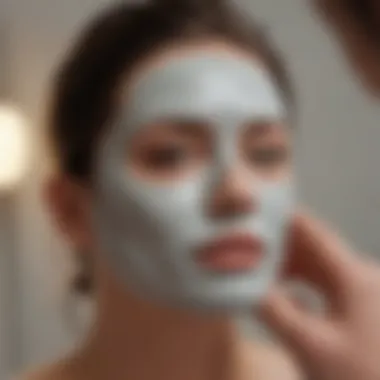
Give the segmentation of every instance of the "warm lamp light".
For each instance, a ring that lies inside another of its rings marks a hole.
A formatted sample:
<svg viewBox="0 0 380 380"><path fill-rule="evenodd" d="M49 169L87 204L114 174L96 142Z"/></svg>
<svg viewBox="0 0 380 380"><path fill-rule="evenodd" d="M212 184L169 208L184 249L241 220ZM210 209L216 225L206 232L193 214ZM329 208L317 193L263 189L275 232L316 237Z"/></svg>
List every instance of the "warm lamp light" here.
<svg viewBox="0 0 380 380"><path fill-rule="evenodd" d="M8 191L17 187L24 177L27 169L28 159L28 144L26 122L19 111L14 107L6 105L0 105L0 192Z"/></svg>

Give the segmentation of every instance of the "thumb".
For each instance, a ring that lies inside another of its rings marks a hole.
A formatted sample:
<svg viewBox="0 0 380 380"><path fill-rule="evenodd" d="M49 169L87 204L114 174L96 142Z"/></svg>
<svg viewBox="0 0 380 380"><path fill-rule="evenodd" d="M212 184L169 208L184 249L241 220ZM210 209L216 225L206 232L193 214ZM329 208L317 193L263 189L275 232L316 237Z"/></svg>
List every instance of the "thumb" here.
<svg viewBox="0 0 380 380"><path fill-rule="evenodd" d="M300 356L305 357L311 357L325 347L325 339L328 337L327 332L327 321L312 314L295 302L291 295L279 290L273 290L266 299L261 307L260 314L261 319L283 340L285 344L289 346Z"/></svg>

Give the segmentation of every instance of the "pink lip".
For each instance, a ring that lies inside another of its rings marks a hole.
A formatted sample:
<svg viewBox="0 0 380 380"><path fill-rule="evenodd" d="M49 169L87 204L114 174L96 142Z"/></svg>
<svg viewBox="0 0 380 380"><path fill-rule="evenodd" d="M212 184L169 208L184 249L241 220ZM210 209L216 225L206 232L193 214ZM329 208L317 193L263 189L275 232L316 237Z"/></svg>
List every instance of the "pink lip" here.
<svg viewBox="0 0 380 380"><path fill-rule="evenodd" d="M263 245L261 241L250 234L244 233L240 233L223 237L209 243L202 247L197 253L196 257L199 264L204 268L211 271L228 273L233 272L243 272L254 269L258 265L263 254Z"/></svg>

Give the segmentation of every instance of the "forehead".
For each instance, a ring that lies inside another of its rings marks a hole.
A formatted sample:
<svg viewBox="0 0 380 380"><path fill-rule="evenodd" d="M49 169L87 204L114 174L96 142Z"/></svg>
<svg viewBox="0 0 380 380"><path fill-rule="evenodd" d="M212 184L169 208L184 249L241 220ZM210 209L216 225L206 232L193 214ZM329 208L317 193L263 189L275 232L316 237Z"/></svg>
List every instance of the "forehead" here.
<svg viewBox="0 0 380 380"><path fill-rule="evenodd" d="M125 89L122 102L125 115L131 124L147 123L158 118L175 117L181 117L205 119L218 118L259 118L282 119L285 115L285 108L278 93L277 89L270 75L260 62L243 57L237 57L217 52L209 53L202 52L169 59L151 68L140 75L133 85Z"/></svg>

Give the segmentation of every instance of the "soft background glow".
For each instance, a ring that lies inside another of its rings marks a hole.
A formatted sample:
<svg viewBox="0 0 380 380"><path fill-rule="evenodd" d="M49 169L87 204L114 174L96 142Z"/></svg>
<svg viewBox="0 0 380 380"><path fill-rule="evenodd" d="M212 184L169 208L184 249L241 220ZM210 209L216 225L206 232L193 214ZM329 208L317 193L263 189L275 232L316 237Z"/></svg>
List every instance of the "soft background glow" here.
<svg viewBox="0 0 380 380"><path fill-rule="evenodd" d="M28 160L28 153L26 123L20 112L14 107L6 105L0 105L0 192L12 189L19 184L26 172Z"/></svg>

